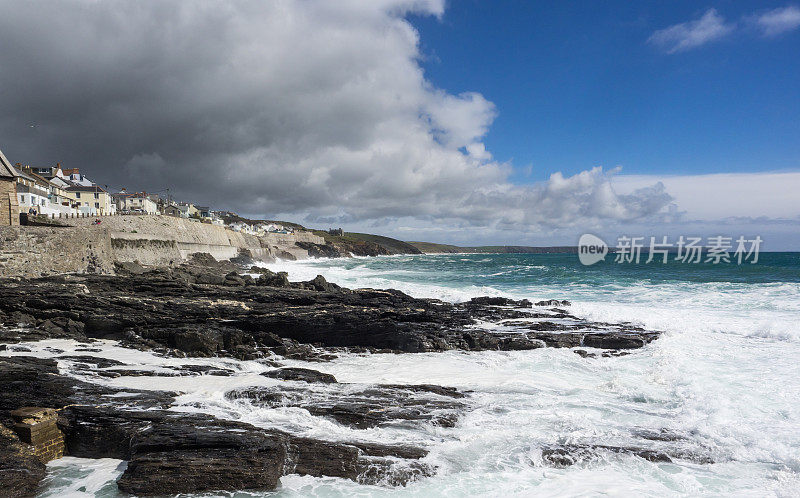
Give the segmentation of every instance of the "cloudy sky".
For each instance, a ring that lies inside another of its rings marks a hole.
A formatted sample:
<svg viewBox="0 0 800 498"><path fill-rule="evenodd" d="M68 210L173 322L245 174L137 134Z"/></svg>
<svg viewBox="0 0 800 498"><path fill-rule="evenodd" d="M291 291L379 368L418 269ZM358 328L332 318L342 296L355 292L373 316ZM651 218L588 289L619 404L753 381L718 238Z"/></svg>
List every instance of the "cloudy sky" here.
<svg viewBox="0 0 800 498"><path fill-rule="evenodd" d="M655 235L762 235L769 249L800 249L800 66L800 7L787 3L622 2L617 6L569 6L562 2L387 0L116 1L110 0L0 1L0 147L13 163L76 167L102 186L159 192L169 188L173 196L253 216L286 219L317 227L335 226L420 240L462 243L575 244L580 233Z"/></svg>

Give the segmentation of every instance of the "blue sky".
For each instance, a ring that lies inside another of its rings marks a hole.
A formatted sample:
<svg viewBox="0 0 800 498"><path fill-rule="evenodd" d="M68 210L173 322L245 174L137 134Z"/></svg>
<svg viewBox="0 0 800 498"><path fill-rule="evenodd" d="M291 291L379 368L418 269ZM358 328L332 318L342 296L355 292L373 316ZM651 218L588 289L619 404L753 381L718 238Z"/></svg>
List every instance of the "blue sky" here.
<svg viewBox="0 0 800 498"><path fill-rule="evenodd" d="M416 16L409 18L420 34L421 62L428 80L454 94L474 90L496 105L497 116L483 142L497 161L511 161L514 167L513 183L544 181L555 169L569 176L593 166L622 166L624 174L648 175L753 172L800 169L800 28L767 35L755 19L769 11L793 6L785 2L547 2L450 0L442 17ZM675 52L648 40L656 31L700 18L714 8L725 33L700 45Z"/></svg>

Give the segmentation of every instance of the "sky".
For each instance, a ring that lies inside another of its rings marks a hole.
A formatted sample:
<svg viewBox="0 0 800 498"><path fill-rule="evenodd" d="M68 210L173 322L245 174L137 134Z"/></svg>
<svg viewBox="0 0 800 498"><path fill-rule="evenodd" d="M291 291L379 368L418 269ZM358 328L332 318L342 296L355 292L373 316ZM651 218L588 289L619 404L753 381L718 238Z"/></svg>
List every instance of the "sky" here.
<svg viewBox="0 0 800 498"><path fill-rule="evenodd" d="M258 217L284 219L323 229L332 226L416 240L463 244L574 245L580 234L660 236L761 235L766 250L800 249L800 4L789 2L547 2L468 0L310 0L158 1L74 0L23 2L0 0L0 147L13 163L77 167L100 185L131 190L168 191L174 197Z"/></svg>

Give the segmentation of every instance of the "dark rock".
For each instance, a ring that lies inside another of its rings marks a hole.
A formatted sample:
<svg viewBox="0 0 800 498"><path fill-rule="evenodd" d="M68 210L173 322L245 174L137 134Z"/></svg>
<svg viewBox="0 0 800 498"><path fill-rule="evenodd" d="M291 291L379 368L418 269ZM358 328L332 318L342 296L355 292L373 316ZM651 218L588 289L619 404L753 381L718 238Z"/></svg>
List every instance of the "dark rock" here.
<svg viewBox="0 0 800 498"><path fill-rule="evenodd" d="M281 272L275 273L265 269L256 281L257 285L273 287L284 288L290 287L291 285L288 279L288 272Z"/></svg>
<svg viewBox="0 0 800 498"><path fill-rule="evenodd" d="M582 346L606 349L630 349L641 348L648 342L656 338L656 336L651 337L645 334L636 333L614 332L609 333L592 333L584 335Z"/></svg>
<svg viewBox="0 0 800 498"><path fill-rule="evenodd" d="M146 270L141 265L138 261L132 262L125 262L115 261L114 264L115 271L117 274L138 275L143 274Z"/></svg>
<svg viewBox="0 0 800 498"><path fill-rule="evenodd" d="M511 306L523 308L529 308L533 306L527 299L518 301L512 299L500 297L494 297L484 296L482 297L476 297L471 299L469 303L472 304L498 306Z"/></svg>
<svg viewBox="0 0 800 498"><path fill-rule="evenodd" d="M246 284L245 283L244 279L237 271L233 271L226 274L224 281L224 285L233 285L237 286Z"/></svg>
<svg viewBox="0 0 800 498"><path fill-rule="evenodd" d="M46 466L35 455L31 446L20 441L16 434L4 425L0 424L0 493L3 497L16 498L36 497L40 481L46 476Z"/></svg>
<svg viewBox="0 0 800 498"><path fill-rule="evenodd" d="M98 404L102 402L109 402L110 398L104 397L117 392L112 389L59 375L56 362L53 360L22 356L0 357L0 422L10 422L10 412L21 407L32 406L47 408L61 408L67 405L84 403L89 404ZM137 404L143 408L168 406L174 398L174 394L157 391L144 391L126 390L136 397Z"/></svg>
<svg viewBox="0 0 800 498"><path fill-rule="evenodd" d="M535 322L529 325L529 329L537 331L548 331L565 330L569 330L577 327L574 325L568 325L547 321L538 321L540 322Z"/></svg>
<svg viewBox="0 0 800 498"><path fill-rule="evenodd" d="M336 247L331 244L322 245L308 242L296 242L295 244L299 247L307 251L309 256L315 258L338 258L344 256Z"/></svg>
<svg viewBox="0 0 800 498"><path fill-rule="evenodd" d="M465 394L459 391L456 388L430 384L378 384L377 387L382 388L396 390L403 390L411 392L419 392L435 394L441 396L455 398L464 398Z"/></svg>
<svg viewBox="0 0 800 498"><path fill-rule="evenodd" d="M200 273L194 277L194 282L198 284L215 285L223 285L227 283L227 279L223 276L217 274L209 273Z"/></svg>
<svg viewBox="0 0 800 498"><path fill-rule="evenodd" d="M337 292L341 290L341 287L335 284L327 282L325 278L321 275L317 275L314 279L300 284L300 288L302 288L319 291L320 292Z"/></svg>
<svg viewBox="0 0 800 498"><path fill-rule="evenodd" d="M230 369L220 368L209 365L183 365L177 368L180 372L195 373L195 374L217 376L230 376L236 372Z"/></svg>
<svg viewBox="0 0 800 498"><path fill-rule="evenodd" d="M65 356L59 356L58 359L67 360L78 363L81 363L93 366L95 368L105 368L123 365L126 363L116 360L86 355L74 356L76 355L67 355Z"/></svg>
<svg viewBox="0 0 800 498"><path fill-rule="evenodd" d="M254 262L250 249L240 248L236 257L230 259L230 262L235 264L244 266L248 265L252 265Z"/></svg>
<svg viewBox="0 0 800 498"><path fill-rule="evenodd" d="M221 420L207 415L191 415L159 410L136 411L87 406L70 406L62 410L58 426L64 431L69 455L89 458L117 458L129 460L128 468L118 482L123 491L144 495L251 489L273 489L280 475L292 473L316 476L342 477L360 482L392 482L403 484L433 469L424 465L415 473L399 465L397 459L415 460L424 457L428 452L414 447L356 443L340 443L293 436L280 431L260 429L244 423ZM198 477L205 468L208 475Z"/></svg>
<svg viewBox="0 0 800 498"><path fill-rule="evenodd" d="M646 448L613 446L607 445L565 445L567 446L544 448L542 451L543 460L555 466L562 467L568 466L598 457L599 453L604 452L609 452L634 455L652 462L672 462L672 459L666 453L659 451Z"/></svg>
<svg viewBox="0 0 800 498"><path fill-rule="evenodd" d="M310 383L316 382L323 383L337 383L336 378L332 375L310 369L295 367L287 367L262 373L261 375L272 378L285 380L302 381Z"/></svg>
<svg viewBox="0 0 800 498"><path fill-rule="evenodd" d="M332 419L344 425L362 429L394 423L430 423L437 426L450 427L454 426L460 412L466 408L465 404L451 399L464 396L450 388L427 386L377 385L357 390L313 390L300 388L276 387L255 387L232 390L225 394L230 399L248 399L256 405L273 407L300 407L309 411L312 415L321 416Z"/></svg>
<svg viewBox="0 0 800 498"><path fill-rule="evenodd" d="M570 306L571 304L569 301L565 300L560 301L558 300L552 299L554 300L548 300L540 301L535 303L535 306Z"/></svg>
<svg viewBox="0 0 800 498"><path fill-rule="evenodd" d="M0 341L69 336L83 340L87 338L121 339L126 347L163 350L168 354L198 356L228 356L243 359L256 359L271 353L297 358L324 362L331 349L352 348L364 351L426 352L452 350L526 350L546 346L565 347L585 346L606 349L628 349L644 346L659 334L621 325L586 322L559 310L528 312L521 309L530 303L499 298L481 298L455 305L430 299L416 299L396 290L343 289L319 276L309 282L290 283L286 275L262 269L256 285L230 267L230 262L216 262L208 255L195 255L190 263L177 268L151 270L139 275L116 276L90 275L0 282L0 313L8 317L29 318L47 326L26 332L0 332ZM492 332L475 326L477 320L498 323L505 320L516 332ZM513 321L537 315L558 317L558 323L545 319L536 324L512 325Z"/></svg>
<svg viewBox="0 0 800 498"><path fill-rule="evenodd" d="M575 332L536 332L531 334L531 336L544 342L549 347L571 348L576 347L583 346L583 334Z"/></svg>
<svg viewBox="0 0 800 498"><path fill-rule="evenodd" d="M125 471L117 482L119 489L128 493L140 495L158 495L182 493L196 493L212 491L271 490L277 486L286 458L286 446L282 440L266 433L254 430L243 432L235 431L225 425L217 426L187 426L167 424L161 424L135 434L131 440L131 458Z"/></svg>

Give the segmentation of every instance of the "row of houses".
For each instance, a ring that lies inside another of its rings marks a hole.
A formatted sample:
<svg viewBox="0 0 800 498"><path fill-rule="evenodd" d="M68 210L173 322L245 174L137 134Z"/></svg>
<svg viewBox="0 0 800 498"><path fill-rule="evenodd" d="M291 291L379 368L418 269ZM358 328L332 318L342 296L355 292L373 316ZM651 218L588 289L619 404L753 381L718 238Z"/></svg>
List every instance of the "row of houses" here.
<svg viewBox="0 0 800 498"><path fill-rule="evenodd" d="M233 230L239 232L247 233L253 235L262 236L268 233L288 234L293 233L293 229L276 223L264 223L250 224L242 222L234 222L228 226Z"/></svg>
<svg viewBox="0 0 800 498"><path fill-rule="evenodd" d="M106 215L115 213L116 209L108 192L81 175L78 169L62 169L59 165L47 168L41 168L11 164L0 150L0 225L18 224L20 214L41 214L53 217L72 216Z"/></svg>
<svg viewBox="0 0 800 498"><path fill-rule="evenodd" d="M103 216L119 214L157 214L198 220L218 224L225 224L208 206L199 206L185 202L176 202L169 198L145 192L127 192L124 188L119 192L112 192L87 178L77 168L65 169L59 164L49 167L24 166L20 164L12 165L0 150L0 225L19 225L20 215L43 215L53 218L85 216Z"/></svg>

